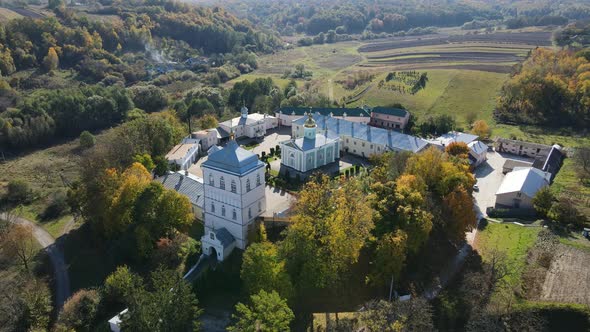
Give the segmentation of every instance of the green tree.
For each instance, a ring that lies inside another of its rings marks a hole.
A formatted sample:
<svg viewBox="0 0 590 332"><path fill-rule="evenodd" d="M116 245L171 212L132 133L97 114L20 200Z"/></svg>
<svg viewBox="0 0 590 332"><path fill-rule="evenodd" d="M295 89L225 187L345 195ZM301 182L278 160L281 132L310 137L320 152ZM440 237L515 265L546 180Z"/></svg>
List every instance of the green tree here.
<svg viewBox="0 0 590 332"><path fill-rule="evenodd" d="M124 304L129 302L132 294L136 289L140 288L143 282L140 277L131 272L127 266L119 266L116 270L107 277L104 283L103 290L104 298L105 300L115 304Z"/></svg>
<svg viewBox="0 0 590 332"><path fill-rule="evenodd" d="M47 284L41 280L33 279L26 284L22 294L22 299L25 306L25 321L32 331L36 329L43 330L47 329L50 320L52 308L51 301L51 293Z"/></svg>
<svg viewBox="0 0 590 332"><path fill-rule="evenodd" d="M536 211L539 215L546 218L550 210L556 199L551 190L549 186L547 186L540 189L535 195L533 199L533 205Z"/></svg>
<svg viewBox="0 0 590 332"><path fill-rule="evenodd" d="M218 122L214 115L210 114L205 114L204 116L200 118L197 122L198 127L202 129L208 129L215 128L218 126Z"/></svg>
<svg viewBox="0 0 590 332"><path fill-rule="evenodd" d="M121 325L122 329L130 331L182 331L193 330L199 327L197 319L202 312L198 307L198 301L189 284L175 271L159 269L151 273L149 284L139 288L134 291L129 302L128 312L123 316Z"/></svg>
<svg viewBox="0 0 590 332"><path fill-rule="evenodd" d="M575 206L572 200L562 197L555 203L552 206L548 213L548 217L553 220L557 221L564 224L578 225L579 226L586 224L587 219Z"/></svg>
<svg viewBox="0 0 590 332"><path fill-rule="evenodd" d="M58 69L59 65L59 58L56 51L53 47L50 47L47 54L43 60L43 65L46 71L50 72L51 71Z"/></svg>
<svg viewBox="0 0 590 332"><path fill-rule="evenodd" d="M231 332L245 332L249 331L253 332L258 331L264 332L285 331L290 331L289 324L294 320L294 315L292 311L287 305L287 301L281 298L278 293L274 291L268 292L262 290L251 296L251 305L246 305L239 302L236 306L236 313L232 316L236 322L227 329Z"/></svg>
<svg viewBox="0 0 590 332"><path fill-rule="evenodd" d="M145 170L152 171L156 167L150 155L146 153L147 154L139 154L134 156L133 161L141 164L147 169Z"/></svg>
<svg viewBox="0 0 590 332"><path fill-rule="evenodd" d="M80 135L80 147L84 149L87 149L92 147L96 144L96 140L94 136L90 132L86 131L83 131Z"/></svg>
<svg viewBox="0 0 590 332"><path fill-rule="evenodd" d="M139 108L149 113L159 111L168 105L168 101L166 92L161 88L151 85L143 86L137 85L130 89L132 97L133 103Z"/></svg>
<svg viewBox="0 0 590 332"><path fill-rule="evenodd" d="M161 176L162 176L168 173L169 169L169 165L168 160L161 156L157 156L154 160L155 164L155 168L154 171L156 175Z"/></svg>
<svg viewBox="0 0 590 332"><path fill-rule="evenodd" d="M278 292L283 298L290 299L293 295L293 288L289 276L286 271L285 262L279 255L278 249L273 243L265 242L251 244L244 252L240 276L244 283L244 286L248 294L256 294L261 290Z"/></svg>

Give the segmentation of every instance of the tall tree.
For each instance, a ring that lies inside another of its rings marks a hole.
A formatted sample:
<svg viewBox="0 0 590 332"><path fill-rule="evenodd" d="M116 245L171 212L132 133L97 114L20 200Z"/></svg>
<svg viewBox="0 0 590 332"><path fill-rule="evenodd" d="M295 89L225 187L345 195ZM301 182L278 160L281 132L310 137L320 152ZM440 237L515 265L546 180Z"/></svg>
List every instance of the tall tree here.
<svg viewBox="0 0 590 332"><path fill-rule="evenodd" d="M0 249L9 257L18 261L23 266L26 271L30 271L32 267L31 265L34 257L37 252L37 243L33 235L32 227L28 225L16 224L9 225L8 231L0 235Z"/></svg>
<svg viewBox="0 0 590 332"><path fill-rule="evenodd" d="M255 243L249 246L244 253L242 262L242 266L240 276L244 283L245 288L248 294L256 294L261 290L278 292L282 298L289 299L293 296L293 287L291 283L290 278L286 271L285 262L279 255L278 248L272 243L266 241L259 243Z"/></svg>
<svg viewBox="0 0 590 332"><path fill-rule="evenodd" d="M159 269L151 273L150 281L149 285L135 289L129 302L128 312L123 317L121 327L126 330L143 332L154 331L186 331L198 328L198 323L197 319L201 313L196 296L192 291L191 287L176 271Z"/></svg>
<svg viewBox="0 0 590 332"><path fill-rule="evenodd" d="M333 183L326 175L319 175L307 183L295 206L295 214L292 225L287 231L285 239L281 245L281 255L286 258L288 271L297 287L304 289L322 288L336 285L353 263L357 261L361 249L364 245L373 227L370 207L367 201L357 199L364 195L357 180L353 179L343 180L339 183Z"/></svg>
<svg viewBox="0 0 590 332"><path fill-rule="evenodd" d="M476 226L477 221L472 197L463 187L459 187L454 191L444 197L443 202L443 206L445 225L445 230L449 239L457 243L465 239L465 232L470 231Z"/></svg>
<svg viewBox="0 0 590 332"><path fill-rule="evenodd" d="M50 47L47 54L43 60L43 65L46 71L50 72L51 71L58 69L59 65L59 58L56 51L54 47Z"/></svg>
<svg viewBox="0 0 590 332"><path fill-rule="evenodd" d="M487 123L483 120L478 120L473 123L473 125L472 132L476 135L481 139L486 139L490 137L491 135L491 129Z"/></svg>
<svg viewBox="0 0 590 332"><path fill-rule="evenodd" d="M251 304L247 305L240 303L236 304L236 314L232 317L237 321L227 329L231 332L263 332L286 331L290 330L290 323L294 320L294 315L292 311L288 306L286 300L282 299L276 291L267 292L262 290L256 294L250 296Z"/></svg>
<svg viewBox="0 0 590 332"><path fill-rule="evenodd" d="M376 284L379 283L380 285L389 283L391 278L398 279L403 268L406 258L406 249L407 235L403 230L399 230L394 233L385 234L379 241L375 250L374 269L371 275L371 281Z"/></svg>
<svg viewBox="0 0 590 332"><path fill-rule="evenodd" d="M551 190L549 186L545 187L540 189L535 195L533 199L533 205L536 211L539 215L546 218L550 210L556 199Z"/></svg>

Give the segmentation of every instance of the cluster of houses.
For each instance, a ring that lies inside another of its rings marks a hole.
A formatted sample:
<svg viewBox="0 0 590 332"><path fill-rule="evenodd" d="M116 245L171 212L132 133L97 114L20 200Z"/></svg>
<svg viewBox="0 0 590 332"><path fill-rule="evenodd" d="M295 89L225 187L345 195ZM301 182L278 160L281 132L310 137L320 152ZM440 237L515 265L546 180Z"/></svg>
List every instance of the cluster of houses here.
<svg viewBox="0 0 590 332"><path fill-rule="evenodd" d="M503 166L503 173L506 174L496 194L496 200L495 207L507 209L533 209L533 199L538 191L545 187L550 185L560 169L565 155L560 146L556 145L551 146L509 139L499 138L495 140L495 151L524 158L517 160L511 159L507 159Z"/></svg>

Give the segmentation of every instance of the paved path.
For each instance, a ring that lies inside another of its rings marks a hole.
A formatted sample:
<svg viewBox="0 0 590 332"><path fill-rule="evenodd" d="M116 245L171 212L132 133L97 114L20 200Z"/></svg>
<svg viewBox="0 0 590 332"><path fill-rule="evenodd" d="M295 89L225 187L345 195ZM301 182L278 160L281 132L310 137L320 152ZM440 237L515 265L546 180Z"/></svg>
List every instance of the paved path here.
<svg viewBox="0 0 590 332"><path fill-rule="evenodd" d="M12 218L16 224L32 226L33 235L37 241L38 241L48 254L54 270L56 307L60 309L71 294L69 276L67 270L67 266L65 262L65 258L62 250L49 233L35 223L29 220L20 217Z"/></svg>

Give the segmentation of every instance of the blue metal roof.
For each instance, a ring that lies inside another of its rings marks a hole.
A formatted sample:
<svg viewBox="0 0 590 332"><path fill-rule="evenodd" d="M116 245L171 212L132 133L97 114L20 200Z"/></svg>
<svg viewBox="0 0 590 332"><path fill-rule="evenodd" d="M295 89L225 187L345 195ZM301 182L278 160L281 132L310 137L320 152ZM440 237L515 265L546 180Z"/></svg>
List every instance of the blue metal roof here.
<svg viewBox="0 0 590 332"><path fill-rule="evenodd" d="M235 240L231 233L225 228L221 228L214 231L216 237L220 242L223 246L225 248L232 244Z"/></svg>
<svg viewBox="0 0 590 332"><path fill-rule="evenodd" d="M332 117L315 114L312 116L316 122L318 129L327 130L339 136L347 136L360 139L369 142L386 146L395 151L405 151L418 152L425 148L429 143L420 138L390 130L374 127L360 123ZM301 125L305 122L306 118L301 118L292 122L297 125Z"/></svg>
<svg viewBox="0 0 590 332"><path fill-rule="evenodd" d="M204 187L202 183L194 179L189 176L184 175L180 173L170 173L159 178L155 180L159 182L166 188L169 189L174 190L188 197L192 204L202 208L204 204Z"/></svg>
<svg viewBox="0 0 590 332"><path fill-rule="evenodd" d="M207 160L203 162L202 167L215 169L239 175L245 174L256 168L264 167L264 163L258 159L257 155L239 146L234 140L230 140L230 142L224 147L216 151L209 155Z"/></svg>

